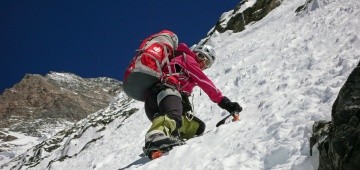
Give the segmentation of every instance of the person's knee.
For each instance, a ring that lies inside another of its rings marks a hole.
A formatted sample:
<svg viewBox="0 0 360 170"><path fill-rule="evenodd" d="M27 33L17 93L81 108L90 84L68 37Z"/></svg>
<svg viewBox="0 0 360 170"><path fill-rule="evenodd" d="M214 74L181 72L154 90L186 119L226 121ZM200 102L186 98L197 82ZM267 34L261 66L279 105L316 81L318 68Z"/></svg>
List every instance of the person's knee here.
<svg viewBox="0 0 360 170"><path fill-rule="evenodd" d="M169 96L176 96L180 98L180 102L181 100L181 95L178 91L171 88L166 88L168 89L165 89L159 92L157 96L157 104L160 105L160 104L163 100L164 99Z"/></svg>

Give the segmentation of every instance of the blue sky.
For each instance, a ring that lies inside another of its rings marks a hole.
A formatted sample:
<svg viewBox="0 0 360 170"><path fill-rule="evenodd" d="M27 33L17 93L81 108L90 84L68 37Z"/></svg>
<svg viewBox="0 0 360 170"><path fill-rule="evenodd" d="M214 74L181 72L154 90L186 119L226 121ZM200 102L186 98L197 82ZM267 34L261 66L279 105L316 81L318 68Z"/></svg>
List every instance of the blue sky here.
<svg viewBox="0 0 360 170"><path fill-rule="evenodd" d="M26 73L44 75L50 71L65 72L70 72L86 78L99 77L110 77L121 81L125 69L142 39L151 34L164 29L173 30L179 37L180 42L184 42L190 45L197 43L200 39L205 37L208 31L215 25L222 13L233 9L241 0L229 0L167 1L159 0L155 1L117 0L98 1L92 0L80 0L76 1L70 0L36 0L32 1L26 0L1 0L0 5L0 54L1 58L0 67L0 92L11 87L22 79Z"/></svg>

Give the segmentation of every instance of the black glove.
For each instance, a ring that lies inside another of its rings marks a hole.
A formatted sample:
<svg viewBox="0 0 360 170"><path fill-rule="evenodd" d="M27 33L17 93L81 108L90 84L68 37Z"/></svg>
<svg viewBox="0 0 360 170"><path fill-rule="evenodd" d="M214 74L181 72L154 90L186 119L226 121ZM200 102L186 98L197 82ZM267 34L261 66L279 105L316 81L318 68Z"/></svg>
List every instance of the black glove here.
<svg viewBox="0 0 360 170"><path fill-rule="evenodd" d="M242 107L236 102L231 102L228 98L224 96L224 97L218 105L219 107L226 110L232 115L236 113L238 113L242 111Z"/></svg>

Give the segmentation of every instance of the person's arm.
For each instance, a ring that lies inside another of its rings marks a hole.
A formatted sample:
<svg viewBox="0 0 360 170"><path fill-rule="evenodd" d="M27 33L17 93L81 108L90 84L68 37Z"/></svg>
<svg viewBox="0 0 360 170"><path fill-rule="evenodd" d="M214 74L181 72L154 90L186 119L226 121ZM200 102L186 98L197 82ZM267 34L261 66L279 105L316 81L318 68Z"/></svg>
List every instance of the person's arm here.
<svg viewBox="0 0 360 170"><path fill-rule="evenodd" d="M221 92L214 84L204 73L201 69L196 61L190 56L188 56L187 59L185 66L185 71L189 76L209 97L212 101L216 103L220 103L220 102L223 98L224 97Z"/></svg>
<svg viewBox="0 0 360 170"><path fill-rule="evenodd" d="M186 69L187 73L197 84L209 97L213 102L217 103L219 107L228 111L234 118L234 120L239 118L238 114L242 111L242 107L236 102L233 102L225 96L223 96L221 92L207 76L206 76L197 63L194 59L190 59L192 60L187 60L186 65L187 65Z"/></svg>

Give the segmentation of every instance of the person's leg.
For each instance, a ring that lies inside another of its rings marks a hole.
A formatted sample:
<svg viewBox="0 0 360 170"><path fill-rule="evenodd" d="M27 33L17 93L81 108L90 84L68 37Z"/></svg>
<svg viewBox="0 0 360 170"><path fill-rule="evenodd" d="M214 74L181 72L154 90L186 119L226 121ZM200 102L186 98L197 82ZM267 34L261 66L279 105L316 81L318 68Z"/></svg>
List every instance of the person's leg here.
<svg viewBox="0 0 360 170"><path fill-rule="evenodd" d="M145 137L145 148L161 146L163 144L171 144L179 141L171 137L171 134L181 126L181 116L182 110L181 97L179 96L177 91L170 89L166 89L160 91L158 94L157 93L150 93L155 91L150 91L145 101L145 108L147 116L152 122L152 124L147 133Z"/></svg>
<svg viewBox="0 0 360 170"><path fill-rule="evenodd" d="M161 115L165 115L176 122L176 129L180 128L182 124L182 117L181 119L182 113L182 109L181 98L178 96L172 95L170 95L166 97L159 103L159 107L160 113ZM175 130L174 128L173 130Z"/></svg>

